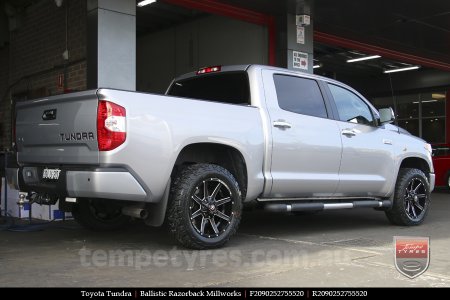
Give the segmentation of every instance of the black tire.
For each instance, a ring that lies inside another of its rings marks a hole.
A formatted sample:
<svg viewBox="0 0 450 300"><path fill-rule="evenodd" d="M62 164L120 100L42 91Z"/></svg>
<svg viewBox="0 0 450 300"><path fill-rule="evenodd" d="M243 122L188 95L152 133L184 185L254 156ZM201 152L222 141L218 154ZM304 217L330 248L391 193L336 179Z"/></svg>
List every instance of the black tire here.
<svg viewBox="0 0 450 300"><path fill-rule="evenodd" d="M81 225L86 228L97 231L110 231L119 229L125 226L130 221L130 217L121 214L121 210L122 206L118 205L114 200L102 199L80 198L74 206L72 212L74 219Z"/></svg>
<svg viewBox="0 0 450 300"><path fill-rule="evenodd" d="M426 176L421 170L408 168L400 169L396 184L393 205L391 209L385 211L386 215L390 222L396 225L409 226L413 226L421 224L424 220L428 212L430 205L430 192L428 180Z"/></svg>
<svg viewBox="0 0 450 300"><path fill-rule="evenodd" d="M446 179L446 186L447 190L449 190L450 192L450 173L448 173Z"/></svg>
<svg viewBox="0 0 450 300"><path fill-rule="evenodd" d="M242 211L242 206L241 193L237 182L231 173L222 167L210 164L194 164L186 167L179 172L173 182L170 195L170 200L167 213L169 229L179 243L186 247L194 249L207 249L222 247L236 232L240 222Z"/></svg>

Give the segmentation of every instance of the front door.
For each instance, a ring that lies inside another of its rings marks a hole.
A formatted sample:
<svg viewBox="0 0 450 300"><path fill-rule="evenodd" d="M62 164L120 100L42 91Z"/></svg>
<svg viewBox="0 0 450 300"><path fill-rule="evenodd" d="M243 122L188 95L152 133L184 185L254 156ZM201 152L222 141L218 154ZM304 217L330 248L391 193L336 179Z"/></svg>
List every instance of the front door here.
<svg viewBox="0 0 450 300"><path fill-rule="evenodd" d="M376 122L371 109L365 101L353 92L343 87L331 84L327 84L331 93L337 108L339 119L338 123L343 147L341 165L339 173L340 182L335 196L384 196L389 190L395 170L393 155L394 139L395 137L393 132L377 126Z"/></svg>

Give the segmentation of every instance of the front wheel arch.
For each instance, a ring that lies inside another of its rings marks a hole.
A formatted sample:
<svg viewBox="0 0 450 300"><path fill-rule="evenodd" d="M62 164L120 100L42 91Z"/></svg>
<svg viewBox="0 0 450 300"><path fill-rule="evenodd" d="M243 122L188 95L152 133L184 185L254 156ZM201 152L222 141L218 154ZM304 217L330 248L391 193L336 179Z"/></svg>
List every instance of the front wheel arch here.
<svg viewBox="0 0 450 300"><path fill-rule="evenodd" d="M430 167L430 166L426 160L422 158L416 157L405 157L400 164L398 172L398 177L401 170L401 169L405 169L408 168L421 170L427 177L429 181Z"/></svg>

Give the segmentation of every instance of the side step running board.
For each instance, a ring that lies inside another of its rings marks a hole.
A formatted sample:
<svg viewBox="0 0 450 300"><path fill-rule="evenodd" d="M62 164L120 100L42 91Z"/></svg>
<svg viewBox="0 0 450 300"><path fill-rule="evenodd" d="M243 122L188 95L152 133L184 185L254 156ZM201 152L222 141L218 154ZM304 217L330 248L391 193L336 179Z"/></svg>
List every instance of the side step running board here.
<svg viewBox="0 0 450 300"><path fill-rule="evenodd" d="M339 209L362 208L388 208L392 206L392 202L389 200L360 200L362 201L357 201L342 203L323 203L319 202L311 203L269 203L264 206L265 210L273 212L310 211L332 210Z"/></svg>

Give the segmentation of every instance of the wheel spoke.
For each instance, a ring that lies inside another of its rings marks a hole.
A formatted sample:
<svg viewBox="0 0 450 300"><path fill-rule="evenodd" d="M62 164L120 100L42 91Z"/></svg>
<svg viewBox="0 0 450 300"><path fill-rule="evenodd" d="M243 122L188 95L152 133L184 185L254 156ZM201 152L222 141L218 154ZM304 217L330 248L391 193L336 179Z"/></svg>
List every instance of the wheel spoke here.
<svg viewBox="0 0 450 300"><path fill-rule="evenodd" d="M408 185L407 189L407 193L411 193L413 191L413 187L414 181L411 181Z"/></svg>
<svg viewBox="0 0 450 300"><path fill-rule="evenodd" d="M220 211L216 211L215 215L220 218L228 222L230 222L230 217L226 215L222 212Z"/></svg>
<svg viewBox="0 0 450 300"><path fill-rule="evenodd" d="M411 202L407 201L406 206L406 211L409 215L410 213L410 203Z"/></svg>
<svg viewBox="0 0 450 300"><path fill-rule="evenodd" d="M207 221L208 223L208 219L204 217L202 217L200 232L203 236L205 228Z"/></svg>
<svg viewBox="0 0 450 300"><path fill-rule="evenodd" d="M426 194L417 194L416 196L419 198L425 198L426 196Z"/></svg>
<svg viewBox="0 0 450 300"><path fill-rule="evenodd" d="M203 181L203 185L204 199L207 199L208 195L207 186L207 182L205 181Z"/></svg>
<svg viewBox="0 0 450 300"><path fill-rule="evenodd" d="M422 187L422 182L418 182L420 183L415 187L413 191L415 192L413 193L417 193L417 189L418 190L421 185Z"/></svg>
<svg viewBox="0 0 450 300"><path fill-rule="evenodd" d="M414 205L411 205L411 209L415 219L416 217L417 219L417 214L415 210Z"/></svg>
<svg viewBox="0 0 450 300"><path fill-rule="evenodd" d="M222 183L218 182L218 183L213 192L211 196L213 200L214 198L215 200L215 198L217 195L222 185Z"/></svg>
<svg viewBox="0 0 450 300"><path fill-rule="evenodd" d="M421 210L419 211L423 211L424 209L424 207L418 203L414 203L415 206L419 209Z"/></svg>
<svg viewBox="0 0 450 300"><path fill-rule="evenodd" d="M191 198L198 204L201 206L203 205L203 200L198 197L199 196L193 195Z"/></svg>
<svg viewBox="0 0 450 300"><path fill-rule="evenodd" d="M195 219L197 217L201 215L201 208L199 209L192 214L191 219Z"/></svg>
<svg viewBox="0 0 450 300"><path fill-rule="evenodd" d="M210 218L212 219L209 219L209 221L216 235L217 237L219 233L219 230L215 221L214 218Z"/></svg>
<svg viewBox="0 0 450 300"><path fill-rule="evenodd" d="M218 200L217 199L215 203L217 207L221 205L225 204L231 201L231 197L228 197Z"/></svg>

